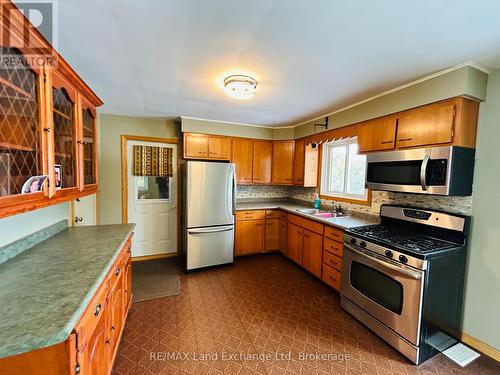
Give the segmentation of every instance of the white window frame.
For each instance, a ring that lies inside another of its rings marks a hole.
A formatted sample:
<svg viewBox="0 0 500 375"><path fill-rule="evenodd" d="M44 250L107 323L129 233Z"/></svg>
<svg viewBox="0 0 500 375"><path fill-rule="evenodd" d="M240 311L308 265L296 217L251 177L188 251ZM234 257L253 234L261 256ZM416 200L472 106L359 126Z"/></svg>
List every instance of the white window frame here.
<svg viewBox="0 0 500 375"><path fill-rule="evenodd" d="M357 144L357 137L347 138L322 144L322 153L321 168L322 168L320 189L321 195L333 198L347 199L351 200L364 201L364 202L368 201L369 195L368 189L365 188L364 194L352 194L347 192L348 181L349 177L349 145L353 144ZM334 148L336 147L347 147L346 152L346 157L344 171L344 184L342 192L331 191L329 190L330 172L329 163L330 165L330 148ZM365 168L365 174L364 178L366 181L366 165Z"/></svg>

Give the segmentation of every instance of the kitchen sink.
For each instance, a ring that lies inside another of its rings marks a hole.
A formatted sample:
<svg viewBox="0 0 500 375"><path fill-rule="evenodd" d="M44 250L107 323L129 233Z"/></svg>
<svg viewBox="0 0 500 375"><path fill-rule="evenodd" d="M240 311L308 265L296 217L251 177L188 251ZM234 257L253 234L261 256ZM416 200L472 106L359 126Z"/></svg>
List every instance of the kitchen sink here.
<svg viewBox="0 0 500 375"><path fill-rule="evenodd" d="M298 209L295 211L300 212L309 215L315 216L316 217L325 219L346 217L349 216L343 213L342 213L326 211L321 211L317 209Z"/></svg>

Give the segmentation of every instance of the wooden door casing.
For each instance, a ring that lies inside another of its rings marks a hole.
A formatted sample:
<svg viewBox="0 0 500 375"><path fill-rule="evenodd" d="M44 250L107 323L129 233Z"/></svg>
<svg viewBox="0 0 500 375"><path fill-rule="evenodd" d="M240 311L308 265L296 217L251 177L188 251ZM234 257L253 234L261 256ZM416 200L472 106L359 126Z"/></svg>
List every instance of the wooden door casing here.
<svg viewBox="0 0 500 375"><path fill-rule="evenodd" d="M235 164L236 168L236 176L238 184L251 184L252 182L253 149L253 144L252 140L248 139L238 138L233 139L232 152L232 156L231 161Z"/></svg>

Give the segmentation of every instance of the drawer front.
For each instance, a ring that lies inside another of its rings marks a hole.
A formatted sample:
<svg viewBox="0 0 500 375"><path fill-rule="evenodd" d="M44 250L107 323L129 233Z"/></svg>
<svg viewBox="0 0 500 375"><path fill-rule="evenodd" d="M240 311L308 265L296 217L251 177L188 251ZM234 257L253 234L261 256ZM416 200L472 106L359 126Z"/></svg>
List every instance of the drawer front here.
<svg viewBox="0 0 500 375"><path fill-rule="evenodd" d="M266 210L265 216L266 214L266 219L280 219L281 213L281 211L277 210Z"/></svg>
<svg viewBox="0 0 500 375"><path fill-rule="evenodd" d="M237 211L236 214L236 220L257 220L264 219L265 217L265 211L263 210L249 210L247 211Z"/></svg>
<svg viewBox="0 0 500 375"><path fill-rule="evenodd" d="M323 269L322 280L327 284L338 291L340 291L340 289L341 273L333 268L326 264L323 264Z"/></svg>
<svg viewBox="0 0 500 375"><path fill-rule="evenodd" d="M341 258L326 251L323 254L323 263L326 264L340 272L341 272L342 268L342 258Z"/></svg>
<svg viewBox="0 0 500 375"><path fill-rule="evenodd" d="M84 348L94 329L104 313L106 306L109 283L108 285L108 277L104 281L101 285L98 291L87 307L87 308L77 326L76 330L79 338L78 343L78 349L80 350Z"/></svg>
<svg viewBox="0 0 500 375"><path fill-rule="evenodd" d="M340 242L335 241L330 239L330 238L325 237L324 240L324 250L338 256L338 257L342 257L343 249L343 244Z"/></svg>
<svg viewBox="0 0 500 375"><path fill-rule="evenodd" d="M294 215L288 215L288 221L303 228L319 234L323 235L323 233L324 225L314 221L306 219L302 217Z"/></svg>
<svg viewBox="0 0 500 375"><path fill-rule="evenodd" d="M325 236L336 241L343 242L344 236L344 231L340 229L329 226L325 226Z"/></svg>

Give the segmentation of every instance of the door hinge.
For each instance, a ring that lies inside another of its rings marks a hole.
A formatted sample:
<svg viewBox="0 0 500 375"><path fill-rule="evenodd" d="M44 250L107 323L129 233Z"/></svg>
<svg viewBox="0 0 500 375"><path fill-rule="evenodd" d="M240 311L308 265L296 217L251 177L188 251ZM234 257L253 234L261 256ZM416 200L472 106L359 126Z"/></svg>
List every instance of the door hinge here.
<svg viewBox="0 0 500 375"><path fill-rule="evenodd" d="M79 374L80 372L80 364L77 362L75 365L75 374Z"/></svg>

